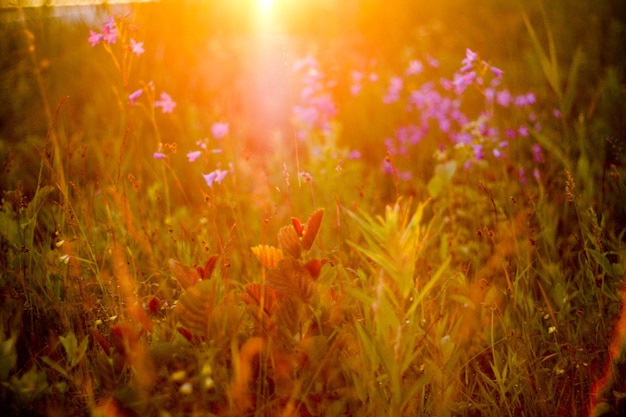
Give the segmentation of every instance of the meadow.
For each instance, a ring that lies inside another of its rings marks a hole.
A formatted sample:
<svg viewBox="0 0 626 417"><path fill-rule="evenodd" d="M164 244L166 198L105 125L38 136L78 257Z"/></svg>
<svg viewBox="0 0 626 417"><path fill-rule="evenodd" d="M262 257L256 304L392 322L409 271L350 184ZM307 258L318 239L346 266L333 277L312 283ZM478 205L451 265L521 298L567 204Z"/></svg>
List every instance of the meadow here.
<svg viewBox="0 0 626 417"><path fill-rule="evenodd" d="M626 415L626 319L623 313L626 245L626 45L626 6L617 0L507 1L503 0L422 2L382 1L164 1L142 4L25 8L0 2L0 380L0 413L4 416L597 416Z"/></svg>

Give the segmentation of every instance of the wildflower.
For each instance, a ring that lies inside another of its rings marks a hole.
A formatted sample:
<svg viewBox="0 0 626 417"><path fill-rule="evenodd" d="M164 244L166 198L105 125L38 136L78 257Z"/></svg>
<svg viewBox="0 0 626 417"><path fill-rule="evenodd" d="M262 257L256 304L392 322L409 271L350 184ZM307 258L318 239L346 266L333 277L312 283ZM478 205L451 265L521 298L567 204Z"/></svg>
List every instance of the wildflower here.
<svg viewBox="0 0 626 417"><path fill-rule="evenodd" d="M505 136L510 139L512 139L516 137L517 135L517 131L516 133L515 129L509 128L507 128L505 132Z"/></svg>
<svg viewBox="0 0 626 417"><path fill-rule="evenodd" d="M492 66L493 67L490 67L491 72L499 79L501 79L503 75L504 72L500 69Z"/></svg>
<svg viewBox="0 0 626 417"><path fill-rule="evenodd" d="M389 87L386 94L383 98L383 103L388 104L395 102L399 99L399 96L403 86L403 78L395 76L391 78Z"/></svg>
<svg viewBox="0 0 626 417"><path fill-rule="evenodd" d="M533 144L531 148L532 150L533 156L533 160L538 163L543 161L543 156L541 146L538 144Z"/></svg>
<svg viewBox="0 0 626 417"><path fill-rule="evenodd" d="M377 74L375 73L370 73L369 77L368 78L370 82L374 82L378 81L379 78Z"/></svg>
<svg viewBox="0 0 626 417"><path fill-rule="evenodd" d="M359 71L352 71L351 73L351 77L353 81L357 83L361 81L363 79L364 75Z"/></svg>
<svg viewBox="0 0 626 417"><path fill-rule="evenodd" d="M395 170L394 171L394 167L390 160L387 158L386 157L383 161L382 168L383 173L391 175L393 175Z"/></svg>
<svg viewBox="0 0 626 417"><path fill-rule="evenodd" d="M408 67L406 71L406 75L410 76L420 74L423 70L423 65L421 61L417 60L411 60Z"/></svg>
<svg viewBox="0 0 626 417"><path fill-rule="evenodd" d="M474 52L468 48L466 50L466 58L464 58L462 62L463 66L461 69L461 72L467 72L471 70L472 70L474 64L477 60L478 59L478 55Z"/></svg>
<svg viewBox="0 0 626 417"><path fill-rule="evenodd" d="M529 106L535 103L536 99L535 94L531 92L524 95L520 95L515 97L514 101L514 105L517 107L524 107Z"/></svg>
<svg viewBox="0 0 626 417"><path fill-rule="evenodd" d="M212 124L211 131L215 139L220 139L227 135L229 132L229 127L228 123L219 122Z"/></svg>
<svg viewBox="0 0 626 417"><path fill-rule="evenodd" d="M96 32L92 30L89 30L90 34L90 38L89 36L88 41L90 43L92 47L96 46L97 44L101 42L104 36L103 34Z"/></svg>
<svg viewBox="0 0 626 417"><path fill-rule="evenodd" d="M189 162L193 162L198 159L201 155L201 151L191 151L193 152L188 152L187 155L186 155L189 161Z"/></svg>
<svg viewBox="0 0 626 417"><path fill-rule="evenodd" d="M155 102L155 107L161 107L162 111L162 113L172 113L176 105L176 102L172 101L170 95L164 92L162 92L160 98L161 96L161 100Z"/></svg>
<svg viewBox="0 0 626 417"><path fill-rule="evenodd" d="M103 40L109 44L116 43L118 33L113 16L109 16L108 21L104 24L102 28L103 32Z"/></svg>
<svg viewBox="0 0 626 417"><path fill-rule="evenodd" d="M477 79L476 74L474 71L462 72L454 74L454 78L452 81L452 87L454 87L456 94L461 94L465 91L466 87L470 86Z"/></svg>
<svg viewBox="0 0 626 417"><path fill-rule="evenodd" d="M553 112L553 116L556 118L561 118L561 113L558 109L554 109Z"/></svg>
<svg viewBox="0 0 626 417"><path fill-rule="evenodd" d="M511 101L511 95L509 91L505 89L503 90L498 92L496 96L496 101L500 106L504 107L508 107Z"/></svg>
<svg viewBox="0 0 626 417"><path fill-rule="evenodd" d="M129 94L129 101L131 105L135 105L135 101L142 95L143 91L143 89L139 89Z"/></svg>
<svg viewBox="0 0 626 417"><path fill-rule="evenodd" d="M204 138L206 139L196 141L196 145L200 147L202 149L207 149L207 146L208 138Z"/></svg>
<svg viewBox="0 0 626 417"><path fill-rule="evenodd" d="M223 179L224 179L228 172L228 171L224 170L220 170L219 168L214 171L208 174L202 174L207 184L207 186L212 187L213 183L221 183Z"/></svg>
<svg viewBox="0 0 626 417"><path fill-rule="evenodd" d="M133 39L131 39L131 51L137 55L138 56L145 52L144 48L143 46L144 42L137 42Z"/></svg>
<svg viewBox="0 0 626 417"><path fill-rule="evenodd" d="M527 137L529 134L528 128L524 125L521 125L518 129L518 134L523 137Z"/></svg>
<svg viewBox="0 0 626 417"><path fill-rule="evenodd" d="M362 156L360 151L358 150L352 150L348 155L348 159L353 160L360 159L361 157Z"/></svg>
<svg viewBox="0 0 626 417"><path fill-rule="evenodd" d="M153 158L158 160L165 159L167 157L165 153L161 152L154 152L153 154Z"/></svg>
<svg viewBox="0 0 626 417"><path fill-rule="evenodd" d="M429 56L426 57L426 58L428 65L432 68L438 68L440 64L438 60L436 58Z"/></svg>

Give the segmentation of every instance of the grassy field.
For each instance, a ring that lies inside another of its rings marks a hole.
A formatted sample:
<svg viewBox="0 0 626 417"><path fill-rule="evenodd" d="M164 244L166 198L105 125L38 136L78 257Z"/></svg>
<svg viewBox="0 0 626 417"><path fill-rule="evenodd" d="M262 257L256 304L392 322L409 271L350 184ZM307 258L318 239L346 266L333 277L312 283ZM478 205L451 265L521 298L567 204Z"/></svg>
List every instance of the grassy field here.
<svg viewBox="0 0 626 417"><path fill-rule="evenodd" d="M0 414L10 416L619 416L626 410L623 304L626 246L626 45L626 7L619 1L485 1L449 0L436 5L399 1L165 1L140 5L0 10L0 298Z"/></svg>

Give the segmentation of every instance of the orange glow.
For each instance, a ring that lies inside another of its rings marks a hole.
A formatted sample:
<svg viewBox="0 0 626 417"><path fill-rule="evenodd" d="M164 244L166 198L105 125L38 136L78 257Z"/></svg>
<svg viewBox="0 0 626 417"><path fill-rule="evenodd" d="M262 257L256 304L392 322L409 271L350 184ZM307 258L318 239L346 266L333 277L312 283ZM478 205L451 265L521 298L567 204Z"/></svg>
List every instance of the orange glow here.
<svg viewBox="0 0 626 417"><path fill-rule="evenodd" d="M257 1L258 7L260 12L265 13L269 12L272 8L274 3L273 0L259 0Z"/></svg>

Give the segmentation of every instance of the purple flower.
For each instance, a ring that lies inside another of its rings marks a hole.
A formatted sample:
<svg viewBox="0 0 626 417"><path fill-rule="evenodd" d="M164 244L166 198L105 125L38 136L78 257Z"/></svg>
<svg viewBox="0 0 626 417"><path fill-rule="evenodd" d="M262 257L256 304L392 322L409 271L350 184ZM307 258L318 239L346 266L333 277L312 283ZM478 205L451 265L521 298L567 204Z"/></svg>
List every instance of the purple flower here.
<svg viewBox="0 0 626 417"><path fill-rule="evenodd" d="M129 94L129 101L131 105L135 105L135 101L143 94L143 89L139 89Z"/></svg>
<svg viewBox="0 0 626 417"><path fill-rule="evenodd" d="M137 42L133 39L131 39L131 48L132 52L136 54L138 56L145 52L143 46L144 42Z"/></svg>
<svg viewBox="0 0 626 417"><path fill-rule="evenodd" d="M476 79L476 74L474 71L456 73L452 82L452 86L454 87L456 94L462 94L466 88L472 84Z"/></svg>
<svg viewBox="0 0 626 417"><path fill-rule="evenodd" d="M155 107L161 107L162 111L162 113L172 113L176 105L176 102L172 101L171 97L167 93L163 92L160 97L161 97L161 100L155 102Z"/></svg>
<svg viewBox="0 0 626 417"><path fill-rule="evenodd" d="M538 163L543 162L543 160L544 160L541 146L538 144L533 144L531 148L532 150L533 156L533 160Z"/></svg>
<svg viewBox="0 0 626 417"><path fill-rule="evenodd" d="M391 162L386 158L383 161L382 165L382 169L383 173L388 174L394 174L394 168Z"/></svg>
<svg viewBox="0 0 626 417"><path fill-rule="evenodd" d="M224 179L228 172L228 171L224 170L220 170L219 168L214 171L208 174L202 174L207 184L207 186L212 187L213 183L221 183L223 179Z"/></svg>
<svg viewBox="0 0 626 417"><path fill-rule="evenodd" d="M198 159L201 155L201 151L191 151L193 152L188 152L187 155L186 155L189 161L189 162L193 162Z"/></svg>
<svg viewBox="0 0 626 417"><path fill-rule="evenodd" d="M496 97L496 101L499 105L503 107L507 107L510 105L511 99L511 95L509 91L505 89L497 93Z"/></svg>
<svg viewBox="0 0 626 417"><path fill-rule="evenodd" d="M498 78L502 78L504 72L500 69L492 66L493 67L490 67L491 72Z"/></svg>
<svg viewBox="0 0 626 417"><path fill-rule="evenodd" d="M518 129L518 134L523 137L527 137L529 134L528 128L524 125L520 125Z"/></svg>
<svg viewBox="0 0 626 417"><path fill-rule="evenodd" d="M403 78L395 76L391 78L389 87L386 94L383 98L383 103L388 104L395 102L399 99L399 96L403 86Z"/></svg>
<svg viewBox="0 0 626 417"><path fill-rule="evenodd" d="M406 71L406 75L410 76L419 74L423 71L424 67L421 61L417 60L411 60L408 67Z"/></svg>
<svg viewBox="0 0 626 417"><path fill-rule="evenodd" d="M109 16L108 21L104 24L102 28L103 32L103 40L109 44L116 43L118 33L113 16Z"/></svg>
<svg viewBox="0 0 626 417"><path fill-rule="evenodd" d="M558 109L554 109L553 112L553 116L556 118L561 118L561 113Z"/></svg>
<svg viewBox="0 0 626 417"><path fill-rule="evenodd" d="M358 150L352 150L348 155L348 159L353 160L360 159L361 157L362 156L360 151Z"/></svg>
<svg viewBox="0 0 626 417"><path fill-rule="evenodd" d="M212 134L215 139L220 139L227 135L229 132L229 127L228 123L221 122L217 122L212 125L211 130Z"/></svg>
<svg viewBox="0 0 626 417"><path fill-rule="evenodd" d="M505 132L505 136L510 139L512 139L516 137L517 136L517 132L512 128L507 128Z"/></svg>
<svg viewBox="0 0 626 417"><path fill-rule="evenodd" d="M166 159L167 155L161 152L154 152L153 154L153 158L158 160L165 159Z"/></svg>
<svg viewBox="0 0 626 417"><path fill-rule="evenodd" d="M438 68L440 64L438 60L436 58L429 56L428 55L426 59L428 64L431 68Z"/></svg>
<svg viewBox="0 0 626 417"><path fill-rule="evenodd" d="M534 93L531 92L524 95L520 95L515 97L514 101L514 105L517 107L524 107L529 106L535 103L536 99Z"/></svg>
<svg viewBox="0 0 626 417"><path fill-rule="evenodd" d="M104 35L100 33L96 32L92 30L89 30L90 34L90 36L88 39L88 41L91 45L93 47L102 41Z"/></svg>
<svg viewBox="0 0 626 417"><path fill-rule="evenodd" d="M463 59L462 64L463 65L460 71L463 72L467 72L473 69L473 64L477 61L478 57L478 55L474 52L468 48L466 50L466 57Z"/></svg>

